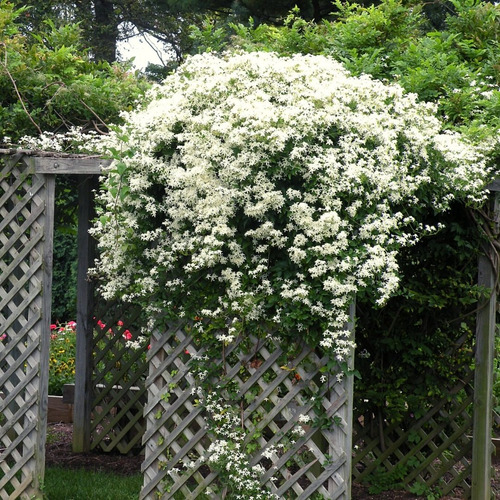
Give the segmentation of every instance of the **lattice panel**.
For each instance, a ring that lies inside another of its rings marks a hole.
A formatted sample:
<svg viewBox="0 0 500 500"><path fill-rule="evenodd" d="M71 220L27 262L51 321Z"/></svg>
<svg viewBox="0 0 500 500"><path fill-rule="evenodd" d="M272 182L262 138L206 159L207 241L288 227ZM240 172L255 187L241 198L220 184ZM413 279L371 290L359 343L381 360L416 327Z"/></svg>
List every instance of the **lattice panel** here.
<svg viewBox="0 0 500 500"><path fill-rule="evenodd" d="M94 343L93 354L94 358L93 381L94 393L91 432L91 448L107 452L117 451L123 454L142 451L142 437L145 431L145 422L143 416L143 410L146 399L145 379L147 373L146 354L149 343L146 339L139 341L140 331L137 325L138 313L120 304L108 304L94 320Z"/></svg>
<svg viewBox="0 0 500 500"><path fill-rule="evenodd" d="M265 340L250 338L250 345L237 341L226 348L223 359L213 360L225 375L220 381L214 381L214 387L219 386L216 392L236 407L241 416L241 425L247 433L246 445L251 467L260 464L264 471L260 478L261 487L281 498L310 498L347 499L350 492L350 397L346 382L338 382L334 375L324 374L328 359L317 355L312 349L304 348L292 356L282 350L278 341L270 337ZM145 411L147 429L144 439L146 453L143 465L145 479L141 499L168 498L224 497L226 485L220 483L217 473L207 463L212 436L207 430L205 405L196 403L197 384L191 368L192 360L205 355L204 347L197 347L185 328L171 328L166 334L154 334L149 355L148 402Z"/></svg>
<svg viewBox="0 0 500 500"><path fill-rule="evenodd" d="M50 297L45 301L43 294L48 291L46 280L50 280L50 270L52 235L51 207L53 200L53 182L49 183L43 176L33 174L19 155L13 159L1 162L0 183L0 415L0 498L5 499L23 498L38 494L38 482L43 478L46 413L46 387L48 376L48 341L50 317Z"/></svg>
<svg viewBox="0 0 500 500"><path fill-rule="evenodd" d="M358 450L353 459L353 477L356 481L369 483L374 474L381 478L381 474L398 479L406 489L417 483L442 496L452 493L460 494L460 498L470 498L472 465L470 459L472 452L472 412L473 392L472 385L473 373L469 372L463 380L449 391L449 398L434 402L425 416L416 421L409 416L403 423L390 425L382 424L373 415L366 415L355 421L353 443Z"/></svg>

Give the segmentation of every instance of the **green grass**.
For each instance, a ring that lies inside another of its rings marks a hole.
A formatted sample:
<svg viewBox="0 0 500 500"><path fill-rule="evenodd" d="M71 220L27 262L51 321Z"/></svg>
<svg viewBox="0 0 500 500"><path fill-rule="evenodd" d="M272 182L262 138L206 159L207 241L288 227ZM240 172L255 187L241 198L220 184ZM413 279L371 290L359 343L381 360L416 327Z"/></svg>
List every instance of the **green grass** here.
<svg viewBox="0 0 500 500"><path fill-rule="evenodd" d="M139 495L143 480L142 475L138 474L131 476L123 476L101 472L95 472L82 469L74 470L59 468L47 468L45 472L44 491L44 500L137 500Z"/></svg>

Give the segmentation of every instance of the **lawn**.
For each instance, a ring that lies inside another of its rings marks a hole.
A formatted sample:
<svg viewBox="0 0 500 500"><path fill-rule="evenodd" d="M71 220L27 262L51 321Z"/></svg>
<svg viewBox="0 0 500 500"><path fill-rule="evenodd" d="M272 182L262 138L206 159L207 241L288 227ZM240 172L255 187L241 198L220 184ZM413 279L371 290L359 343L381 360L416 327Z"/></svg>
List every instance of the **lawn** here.
<svg viewBox="0 0 500 500"><path fill-rule="evenodd" d="M55 467L46 469L44 487L44 500L51 500L136 500L138 499L143 480L142 475L138 474L130 476L125 476L104 472L89 471L84 469L67 469Z"/></svg>

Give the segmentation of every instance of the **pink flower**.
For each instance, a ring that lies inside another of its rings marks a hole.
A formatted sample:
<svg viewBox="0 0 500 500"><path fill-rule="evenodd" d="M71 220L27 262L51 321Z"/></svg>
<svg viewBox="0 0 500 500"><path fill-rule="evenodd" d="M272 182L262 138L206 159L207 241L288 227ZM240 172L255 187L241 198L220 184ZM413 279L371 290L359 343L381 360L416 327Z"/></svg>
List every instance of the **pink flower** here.
<svg viewBox="0 0 500 500"><path fill-rule="evenodd" d="M0 341L2 341L6 339L7 337L7 336L5 333L0 336Z"/></svg>
<svg viewBox="0 0 500 500"><path fill-rule="evenodd" d="M76 330L76 325L77 325L75 321L69 321L67 324L72 330Z"/></svg>
<svg viewBox="0 0 500 500"><path fill-rule="evenodd" d="M57 329L57 325L56 324L52 324L51 323L50 328L51 331Z"/></svg>
<svg viewBox="0 0 500 500"><path fill-rule="evenodd" d="M124 325L123 321L119 320L117 323L118 327L119 325L120 327Z"/></svg>
<svg viewBox="0 0 500 500"><path fill-rule="evenodd" d="M97 325L102 329L103 329L107 326L100 320L98 320Z"/></svg>
<svg viewBox="0 0 500 500"><path fill-rule="evenodd" d="M129 330L125 330L124 334L123 332L123 337L127 340L131 340L133 337L130 331Z"/></svg>

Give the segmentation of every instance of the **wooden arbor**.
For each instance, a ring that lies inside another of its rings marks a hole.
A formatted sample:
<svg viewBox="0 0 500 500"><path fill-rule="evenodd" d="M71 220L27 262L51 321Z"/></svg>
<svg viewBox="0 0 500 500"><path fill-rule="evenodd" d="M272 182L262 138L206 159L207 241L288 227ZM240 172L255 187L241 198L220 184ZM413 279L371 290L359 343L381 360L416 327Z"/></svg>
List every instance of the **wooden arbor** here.
<svg viewBox="0 0 500 500"><path fill-rule="evenodd" d="M97 158L45 156L25 151L0 151L4 158L0 168L0 389L2 396L0 403L0 498L11 499L37 496L44 471L44 449L46 428L48 355L52 254L53 210L55 175L59 173L80 175L79 203L78 344L77 374L75 401L75 450L89 450L91 432L89 415L92 410L93 381L87 368L93 347L93 295L86 277L87 269L93 258L88 229L92 211L91 200L92 188L104 162ZM473 447L471 496L481 500L490 497L491 427L491 389L496 298L493 294L483 308L478 323L474 400ZM196 431L189 427L180 441L173 435L163 435L164 430L154 416L153 408L159 405L163 407L165 417L173 421L183 416L163 402L161 386L169 383L167 371L164 380L157 371L151 374L146 384L149 388L147 411L149 422L145 442L149 449L145 470L149 475L142 493L143 498L149 498L150 484L154 476L154 460L162 460L158 447L158 436L177 454L185 448L187 435ZM178 364L159 343L151 357L151 365L159 370L168 363ZM480 265L480 279L485 286L493 289L496 279L486 258ZM132 419L132 426L137 423L137 413L128 407L123 410L122 417ZM108 391L112 405L121 398L112 386ZM184 493L185 483L176 483ZM306 498L306 490L295 495ZM207 478L196 477L201 485ZM181 393L177 398L186 407ZM339 486L344 493L349 486ZM280 377L279 371L270 378Z"/></svg>
<svg viewBox="0 0 500 500"><path fill-rule="evenodd" d="M55 174L80 175L79 200L77 349L74 430L74 451L87 451L90 447L91 413L95 408L95 382L88 368L95 354L94 336L93 295L86 272L94 257L88 231L92 212L91 199L92 188L104 162L98 159L70 156L48 156L27 151L0 151L6 159L1 171L0 198L3 221L1 234L2 250L0 289L1 335L6 334L0 347L0 382L4 398L0 410L3 417L0 429L0 498L20 498L37 497L43 478L47 404L48 350L50 327L50 288L52 268L52 242ZM350 443L352 388L352 381L344 386L338 383L333 400L325 399L326 410L343 419L342 444L337 448L333 435L327 437L324 461L329 460L328 450L338 457L316 478L315 458L306 468L309 487L298 484L299 474L291 480L284 474L280 491L291 489L303 499L318 488L345 500L349 497L350 481ZM151 416L145 441L149 448L146 479L142 497L147 499L161 484L151 478L161 479L154 471L158 457L156 435L165 433L150 410L161 401L162 373L153 370L148 380L149 400L145 413ZM274 379L267 392L292 387L289 372L278 367L276 349L270 356L262 345L263 367L270 370L268 377ZM158 341L150 356L151 366L161 366L163 357L170 350L168 342ZM103 387L108 398L99 400L110 409L123 400L119 387ZM128 420L123 429L124 434L138 422L137 412L129 406L120 410L122 419ZM169 435L167 440L178 455L180 443L189 440L191 426L182 431L183 436L172 441ZM301 385L296 383L290 397L298 401ZM167 414L175 423L181 416L169 407ZM275 413L285 414L284 402L277 403ZM246 385L261 384L259 377L252 376ZM276 426L272 417L265 427L273 431ZM136 391L132 404L139 402L140 391ZM213 474L201 482L209 484L214 478ZM121 337L119 330L111 332L111 337ZM180 362L167 356L168 362L176 365ZM307 438L317 448L310 431ZM166 335L165 340L176 342L176 338ZM112 330L116 329L117 317L112 322ZM325 491L323 481L330 483ZM131 368L130 362L121 371ZM192 444L200 448L198 440Z"/></svg>
<svg viewBox="0 0 500 500"><path fill-rule="evenodd" d="M62 173L82 175L79 195L80 203L79 248L86 249L79 254L79 286L78 322L79 333L89 328L89 309L86 276L88 264L88 224L91 207L90 202L91 184L104 162L98 158L45 155L26 151L0 150L2 161L0 165L0 416L0 498L8 499L39 497L44 471L44 452L46 432L48 374L48 355L49 351L55 180L55 174ZM79 334L81 340L89 336ZM82 401L78 401L77 406L82 406Z"/></svg>

